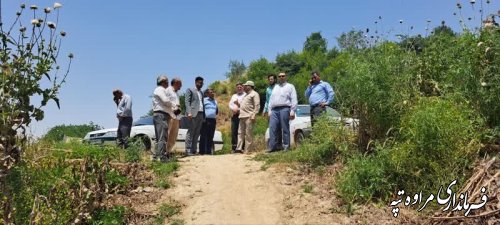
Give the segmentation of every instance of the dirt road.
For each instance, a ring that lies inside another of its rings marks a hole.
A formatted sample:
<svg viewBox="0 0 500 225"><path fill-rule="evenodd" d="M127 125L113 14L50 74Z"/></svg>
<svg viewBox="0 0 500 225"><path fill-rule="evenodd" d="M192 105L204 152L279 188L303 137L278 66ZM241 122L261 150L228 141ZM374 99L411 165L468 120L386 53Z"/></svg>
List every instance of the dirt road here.
<svg viewBox="0 0 500 225"><path fill-rule="evenodd" d="M334 172L338 166L333 165L324 171L324 176L309 172L305 172L287 165L270 167L266 170L261 169L262 163L251 159L251 156L237 154L235 155L205 156L197 156L179 159L181 166L177 177L173 177L174 188L166 190L165 199L172 199L183 204L182 215L176 215L187 224L278 224L286 225L311 224L372 224L375 220L379 225L394 224L420 224L406 217L406 212L397 219L393 218L389 207L377 207L373 205L357 206L353 215L348 215L345 210L346 206L335 193L330 179L325 178L334 177Z"/></svg>
<svg viewBox="0 0 500 225"><path fill-rule="evenodd" d="M236 154L238 155L204 156L189 157L181 159L181 169L178 176L173 179L175 186L170 192L172 198L184 204L185 206L182 217L186 224L277 224L280 220L282 210L283 194L278 185L273 173L261 170L261 163L251 160L249 156Z"/></svg>

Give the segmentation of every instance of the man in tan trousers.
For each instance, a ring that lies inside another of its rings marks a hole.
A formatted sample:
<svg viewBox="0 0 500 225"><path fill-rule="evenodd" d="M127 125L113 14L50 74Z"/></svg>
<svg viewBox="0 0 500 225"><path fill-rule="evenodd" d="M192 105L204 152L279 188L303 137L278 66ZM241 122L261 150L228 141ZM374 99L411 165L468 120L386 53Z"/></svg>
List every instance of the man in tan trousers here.
<svg viewBox="0 0 500 225"><path fill-rule="evenodd" d="M167 112L170 116L168 123L169 125L168 129L167 148L167 153L172 154L174 149L178 134L179 127L179 123L181 116L181 109L180 100L177 92L181 89L182 85L182 81L178 78L173 78L170 86L166 90L167 96L172 103L171 108L167 109Z"/></svg>
<svg viewBox="0 0 500 225"><path fill-rule="evenodd" d="M243 99L239 107L240 107L238 138L237 151L242 152L243 145L245 146L244 153L247 154L252 150L253 136L253 127L255 123L255 118L259 111L260 107L260 98L258 93L254 89L254 82L248 81L244 84L244 88L246 95Z"/></svg>

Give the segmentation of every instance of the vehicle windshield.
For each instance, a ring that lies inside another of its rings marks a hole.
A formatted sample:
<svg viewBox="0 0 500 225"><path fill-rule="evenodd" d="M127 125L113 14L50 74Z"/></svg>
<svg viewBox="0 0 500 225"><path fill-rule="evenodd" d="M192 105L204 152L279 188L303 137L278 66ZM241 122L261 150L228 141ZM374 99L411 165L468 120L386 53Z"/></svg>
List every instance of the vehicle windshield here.
<svg viewBox="0 0 500 225"><path fill-rule="evenodd" d="M296 112L296 116L299 117L309 117L310 115L310 106L306 105L300 105L298 106L297 107Z"/></svg>
<svg viewBox="0 0 500 225"><path fill-rule="evenodd" d="M140 126L149 125L153 125L153 117L151 116L146 116L148 117L144 117L138 120L133 123L133 126Z"/></svg>

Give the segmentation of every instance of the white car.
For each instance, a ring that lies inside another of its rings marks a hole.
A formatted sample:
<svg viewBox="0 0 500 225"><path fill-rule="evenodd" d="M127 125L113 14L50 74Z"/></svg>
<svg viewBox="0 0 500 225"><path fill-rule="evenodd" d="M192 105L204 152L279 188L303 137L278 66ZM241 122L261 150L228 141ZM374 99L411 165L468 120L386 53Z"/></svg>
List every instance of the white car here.
<svg viewBox="0 0 500 225"><path fill-rule="evenodd" d="M148 116L140 119L134 122L131 131L130 138L134 138L136 137L141 138L143 143L146 150L150 150L155 147L156 142L155 133L152 116ZM91 143L98 144L116 144L117 132L117 128L112 128L110 129L104 129L87 133L85 137L84 136L84 141ZM182 117L180 121L180 126L175 146L174 151L180 152L184 152L185 148L185 141L187 130L187 122L188 122L186 117ZM214 150L216 151L221 150L223 146L222 133L216 130L214 136Z"/></svg>
<svg viewBox="0 0 500 225"><path fill-rule="evenodd" d="M298 105L296 111L295 115L296 115L295 119L290 121L290 146L298 146L303 141L305 137L309 136L312 131L312 128L310 114L310 105ZM345 125L355 130L360 122L356 119L342 117L341 114L334 109L327 106L326 111L327 116L339 121L344 121ZM265 134L265 139L266 143L269 143L269 127Z"/></svg>

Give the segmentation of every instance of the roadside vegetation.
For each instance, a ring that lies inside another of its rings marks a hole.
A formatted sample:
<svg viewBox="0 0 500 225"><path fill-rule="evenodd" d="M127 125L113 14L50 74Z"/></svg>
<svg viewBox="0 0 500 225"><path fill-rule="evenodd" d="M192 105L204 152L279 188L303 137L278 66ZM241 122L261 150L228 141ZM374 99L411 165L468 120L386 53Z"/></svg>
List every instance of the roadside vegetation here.
<svg viewBox="0 0 500 225"><path fill-rule="evenodd" d="M377 35L377 30L355 30L345 33L338 38L338 48L327 49L325 40L320 33L314 33L306 39L303 51L278 54L274 62L263 58L251 62L243 77L247 79L258 79L263 83L268 72L285 71L290 75L289 81L296 86L300 103L308 104L303 95L311 71L316 70L322 74L322 79L333 84L336 93L334 107L345 116L359 119L359 127L355 133L333 121L323 118L315 126L311 137L293 151L258 155L255 159L266 161L265 168L274 163L297 163L321 170L326 166L337 164L341 167L330 179L335 180L333 187L347 205L364 204L372 202L386 204L395 198L398 190L404 190L408 193L436 194L441 185L447 187L454 178L458 180L458 188L465 186L479 160L498 157L500 140L500 28L496 25L486 24L480 28L469 27L462 21L463 31L455 32L443 22L425 35L398 34L396 40L383 39ZM495 197L497 188L489 191ZM498 160L493 163L498 166Z"/></svg>

